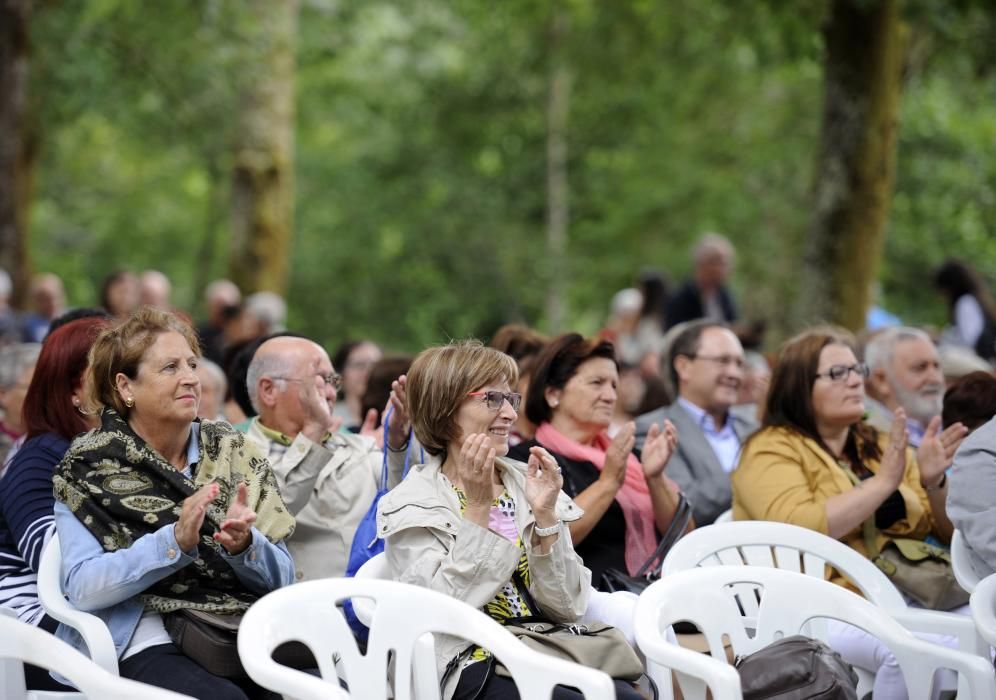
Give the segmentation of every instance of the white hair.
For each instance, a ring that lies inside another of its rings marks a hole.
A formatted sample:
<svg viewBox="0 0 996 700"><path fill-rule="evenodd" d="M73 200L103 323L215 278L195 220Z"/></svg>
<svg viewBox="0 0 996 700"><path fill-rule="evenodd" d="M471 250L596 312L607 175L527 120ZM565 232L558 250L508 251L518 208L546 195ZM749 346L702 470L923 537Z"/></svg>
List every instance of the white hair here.
<svg viewBox="0 0 996 700"><path fill-rule="evenodd" d="M0 299L6 299L11 295L13 286L12 284L12 280L8 272L4 269L0 267Z"/></svg>
<svg viewBox="0 0 996 700"><path fill-rule="evenodd" d="M225 373L219 365L205 357L199 357L198 362L199 368L203 368L206 371L207 375L222 396L227 392L227 379Z"/></svg>
<svg viewBox="0 0 996 700"><path fill-rule="evenodd" d="M286 312L286 304L282 297L274 292L263 291L252 294L246 299L245 306L246 311L260 321L266 328L265 333L268 334L285 330Z"/></svg>
<svg viewBox="0 0 996 700"><path fill-rule="evenodd" d="M696 265L706 262L719 255L731 261L734 256L734 248L729 239L718 233L710 232L703 235L699 238L693 251L693 260Z"/></svg>
<svg viewBox="0 0 996 700"><path fill-rule="evenodd" d="M15 385L23 372L30 366L36 364L42 347L40 343L17 343L0 348L0 388L7 389Z"/></svg>
<svg viewBox="0 0 996 700"><path fill-rule="evenodd" d="M293 372L294 359L292 355L269 351L260 353L258 348L248 367L246 378L246 382L250 403L258 416L261 412L258 387L260 379L265 376L276 377L285 376Z"/></svg>
<svg viewBox="0 0 996 700"><path fill-rule="evenodd" d="M921 329L910 327L891 327L875 335L866 345L864 351L864 361L872 372L884 371L890 378L893 374L892 367L896 346L901 342L912 340L922 340L933 345L933 341L927 333Z"/></svg>

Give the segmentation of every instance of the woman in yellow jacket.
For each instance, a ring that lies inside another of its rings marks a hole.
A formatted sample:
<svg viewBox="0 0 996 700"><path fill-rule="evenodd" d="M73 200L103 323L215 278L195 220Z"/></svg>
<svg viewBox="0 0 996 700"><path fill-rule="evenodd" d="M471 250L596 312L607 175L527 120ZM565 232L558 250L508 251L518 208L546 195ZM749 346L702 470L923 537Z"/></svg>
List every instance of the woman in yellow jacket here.
<svg viewBox="0 0 996 700"><path fill-rule="evenodd" d="M880 547L889 535L919 539L932 535L948 542L953 529L945 510L946 482L945 472L967 430L959 423L940 431L940 417L932 419L915 454L908 447L904 413L897 410L889 435L881 435L864 422L864 383L869 368L856 360L850 335L824 327L804 332L783 345L773 371L762 428L747 443L732 477L734 518L778 521L805 527L836 538L867 556L861 525L873 517ZM853 664L876 672L875 698L906 697L901 671L884 645L859 630L841 625L834 646ZM848 585L842 577L835 576L834 583Z"/></svg>

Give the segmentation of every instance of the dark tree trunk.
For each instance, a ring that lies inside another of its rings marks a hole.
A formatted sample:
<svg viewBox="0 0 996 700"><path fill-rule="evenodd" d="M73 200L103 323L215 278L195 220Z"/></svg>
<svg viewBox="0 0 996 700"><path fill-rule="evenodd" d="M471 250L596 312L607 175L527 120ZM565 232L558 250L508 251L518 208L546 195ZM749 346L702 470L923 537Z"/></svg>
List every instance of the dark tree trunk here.
<svg viewBox="0 0 996 700"><path fill-rule="evenodd" d="M906 30L899 17L897 1L832 0L829 17L823 31L825 42L825 86L820 148L816 174L813 215L804 261L805 276L798 310L800 322L832 321L853 330L863 329L873 281L878 271L893 190L902 69Z"/></svg>
<svg viewBox="0 0 996 700"><path fill-rule="evenodd" d="M29 265L27 249L27 219L30 196L33 155L32 141L27 136L26 124L29 65L29 30L32 5L32 0L0 0L0 265L10 273L14 283L13 304L18 305L24 302L29 274Z"/></svg>
<svg viewBox="0 0 996 700"><path fill-rule="evenodd" d="M569 25L569 18L563 9L555 8L552 23L549 46L551 59L549 80L547 110L546 175L546 207L548 270L548 283L546 305L547 324L551 333L557 333L562 330L566 315L565 305L566 269L569 217L568 149L567 128L571 82L571 75L567 64L565 46Z"/></svg>
<svg viewBox="0 0 996 700"><path fill-rule="evenodd" d="M295 46L297 27L298 5L296 0L252 0L248 4L258 28L247 73L254 78L243 94L236 139L235 158L232 186L232 254L230 262L231 278L246 292L265 290L285 294L293 224L293 163Z"/></svg>

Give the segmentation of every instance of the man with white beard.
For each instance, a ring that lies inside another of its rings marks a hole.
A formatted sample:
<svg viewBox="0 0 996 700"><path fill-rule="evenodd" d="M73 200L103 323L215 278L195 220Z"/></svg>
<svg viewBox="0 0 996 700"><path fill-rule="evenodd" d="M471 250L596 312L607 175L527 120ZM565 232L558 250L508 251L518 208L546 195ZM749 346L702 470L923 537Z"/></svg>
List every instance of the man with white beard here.
<svg viewBox="0 0 996 700"><path fill-rule="evenodd" d="M868 402L869 412L868 423L880 430L888 432L894 410L901 407L906 411L910 446L918 447L931 418L941 414L945 385L938 352L930 337L923 330L907 327L894 327L873 336L865 348L864 359L870 370L870 376L866 384L866 393L875 402Z"/></svg>

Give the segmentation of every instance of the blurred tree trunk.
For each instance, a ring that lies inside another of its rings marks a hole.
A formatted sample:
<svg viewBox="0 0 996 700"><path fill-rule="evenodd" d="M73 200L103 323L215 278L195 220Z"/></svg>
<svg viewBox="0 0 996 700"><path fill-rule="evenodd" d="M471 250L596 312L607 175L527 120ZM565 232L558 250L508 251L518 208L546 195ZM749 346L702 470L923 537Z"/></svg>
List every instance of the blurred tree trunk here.
<svg viewBox="0 0 996 700"><path fill-rule="evenodd" d="M27 97L29 70L31 0L0 0L0 265L11 275L14 285L12 302L16 307L25 300L29 274L29 265L27 247L27 228L33 155L32 141L27 134Z"/></svg>
<svg viewBox="0 0 996 700"><path fill-rule="evenodd" d="M881 258L895 174L896 146L903 60L907 31L899 16L897 0L832 0L830 13L823 30L825 42L824 75L824 103L811 226L805 252L803 284L799 310L800 322L832 321L853 330L863 329L871 291Z"/></svg>
<svg viewBox="0 0 996 700"><path fill-rule="evenodd" d="M566 51L564 46L569 28L569 18L564 10L556 8L553 14L549 45L551 60L547 109L547 154L546 182L547 196L546 217L547 223L548 283L546 306L547 323L551 333L558 333L562 329L566 315L564 292L567 285L566 261L569 215L568 150L567 131L571 78L566 59Z"/></svg>
<svg viewBox="0 0 996 700"><path fill-rule="evenodd" d="M285 295L293 225L293 166L295 47L298 13L298 0L252 0L245 5L251 15L252 29L245 72L249 79L243 91L236 135L231 199L232 251L230 262L231 278L246 292L266 290Z"/></svg>

